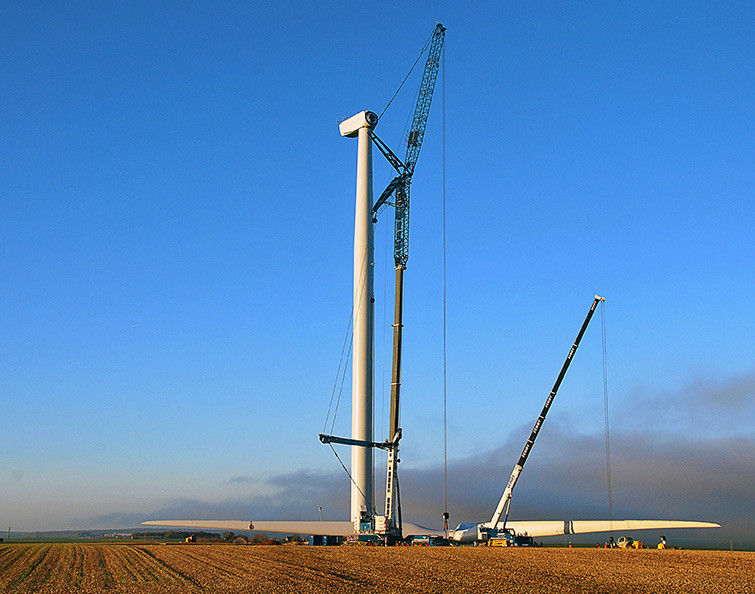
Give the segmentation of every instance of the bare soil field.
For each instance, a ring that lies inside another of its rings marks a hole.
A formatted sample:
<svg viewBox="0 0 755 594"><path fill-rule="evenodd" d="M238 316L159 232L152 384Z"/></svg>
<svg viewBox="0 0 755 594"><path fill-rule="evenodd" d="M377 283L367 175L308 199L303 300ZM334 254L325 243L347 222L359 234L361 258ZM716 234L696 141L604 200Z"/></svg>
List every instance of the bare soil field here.
<svg viewBox="0 0 755 594"><path fill-rule="evenodd" d="M755 593L755 552L524 548L480 548L251 546L184 544L164 545L50 543L52 544L0 544L0 592L64 593L69 592L141 592L145 593L190 592L406 592L413 593L470 592L722 592Z"/></svg>

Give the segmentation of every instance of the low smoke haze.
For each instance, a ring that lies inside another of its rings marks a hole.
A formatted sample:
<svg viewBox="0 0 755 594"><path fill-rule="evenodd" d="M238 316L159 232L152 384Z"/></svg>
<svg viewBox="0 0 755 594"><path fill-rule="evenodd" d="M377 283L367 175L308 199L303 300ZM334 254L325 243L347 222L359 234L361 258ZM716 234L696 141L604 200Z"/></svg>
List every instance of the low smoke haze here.
<svg viewBox="0 0 755 594"><path fill-rule="evenodd" d="M706 437L704 432L695 432L697 423L711 416L735 426L737 417L752 415L755 398L755 375L723 381L698 380L674 394L628 394L619 401L611 445L613 519L678 519L719 522L723 528L637 532L633 537L653 544L663 532L675 546L694 546L755 548L755 500L752 493L752 478L755 474L755 437L733 433L725 437ZM605 435L578 434L570 430L565 415L554 414L546 423L514 493L511 519L608 519ZM349 479L343 471L317 473L303 469L297 472L264 477L240 476L230 478L228 482L247 487L252 496L215 503L176 499L159 508L135 514L115 514L78 520L83 526L135 525L144 518L317 520L322 505L325 520L347 519ZM512 431L506 441L494 449L469 458L451 461L448 470L448 498L452 524L489 520L531 427L525 425ZM433 528L442 527L443 495L443 467L403 467L401 481L404 519ZM636 427L642 420L623 413L641 403L656 412L643 430ZM691 405L698 402L700 417L680 419L676 412L681 404ZM570 535L573 543L591 543L606 535ZM565 537L550 537L544 542L560 542Z"/></svg>

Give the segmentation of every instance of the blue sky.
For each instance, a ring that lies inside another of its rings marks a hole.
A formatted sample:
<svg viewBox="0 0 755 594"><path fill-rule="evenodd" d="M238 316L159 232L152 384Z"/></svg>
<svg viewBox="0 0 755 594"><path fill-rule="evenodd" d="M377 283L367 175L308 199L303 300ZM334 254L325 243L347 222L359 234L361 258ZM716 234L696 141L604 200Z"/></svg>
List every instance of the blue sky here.
<svg viewBox="0 0 755 594"><path fill-rule="evenodd" d="M479 489L450 487L452 521L472 521L489 516L595 293L605 295L616 514L727 521L714 542L751 538L755 501L741 474L752 473L755 419L753 215L753 7L745 2L527 4L386 3L380 8L352 3L239 4L2 2L0 12L0 238L0 344L3 412L0 522L25 530L134 524L162 512L312 519L326 500L331 519L347 515L348 481L329 449L319 443L350 312L355 143L338 136L337 121L365 108L381 113L438 20L448 28L445 55L449 452L454 476L478 482ZM438 518L438 466L442 463L442 96L440 79L412 189L411 248L406 288L402 465L407 517ZM584 453L604 446L600 323L591 325L519 485L523 513L605 517L605 490L586 503L576 475L605 485L605 460ZM392 288L389 211L376 226L377 425L387 416ZM416 71L376 130L398 153L419 81ZM335 432L349 432L348 378ZM375 155L375 192L389 181L392 171ZM641 482L648 509L636 507L637 480ZM703 478L698 463L709 456L715 469ZM290 494L306 482L307 494Z"/></svg>

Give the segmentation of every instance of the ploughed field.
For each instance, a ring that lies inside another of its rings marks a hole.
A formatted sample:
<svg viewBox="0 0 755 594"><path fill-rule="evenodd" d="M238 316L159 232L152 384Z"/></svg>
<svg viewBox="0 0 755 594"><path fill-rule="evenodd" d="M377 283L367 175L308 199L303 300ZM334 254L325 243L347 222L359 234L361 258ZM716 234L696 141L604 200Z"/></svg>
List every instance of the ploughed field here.
<svg viewBox="0 0 755 594"><path fill-rule="evenodd" d="M61 543L39 544L0 544L0 592L138 592L151 593L174 592L537 592L755 592L755 552L661 550L517 548L337 547L216 545L189 544L89 544Z"/></svg>

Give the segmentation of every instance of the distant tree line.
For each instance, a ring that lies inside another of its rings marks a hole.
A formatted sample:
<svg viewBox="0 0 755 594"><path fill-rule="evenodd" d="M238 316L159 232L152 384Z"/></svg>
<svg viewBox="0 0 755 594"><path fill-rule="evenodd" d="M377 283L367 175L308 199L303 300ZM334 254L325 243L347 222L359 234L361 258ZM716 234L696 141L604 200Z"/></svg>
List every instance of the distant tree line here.
<svg viewBox="0 0 755 594"><path fill-rule="evenodd" d="M222 532L222 535L217 533L200 531L196 532L171 530L163 532L155 531L136 532L131 535L132 540L179 541L185 541L190 538L190 542L223 542L241 544L268 545L280 545L286 543L302 543L306 541L298 534L279 539L270 538L264 532L256 532L250 538L244 535L237 535L231 531Z"/></svg>
<svg viewBox="0 0 755 594"><path fill-rule="evenodd" d="M194 537L197 539L217 541L221 541L221 534L203 531L193 532L169 530L171 531L159 532L154 531L136 532L132 533L131 538L135 540L141 539L164 540L184 540L189 537Z"/></svg>

